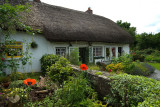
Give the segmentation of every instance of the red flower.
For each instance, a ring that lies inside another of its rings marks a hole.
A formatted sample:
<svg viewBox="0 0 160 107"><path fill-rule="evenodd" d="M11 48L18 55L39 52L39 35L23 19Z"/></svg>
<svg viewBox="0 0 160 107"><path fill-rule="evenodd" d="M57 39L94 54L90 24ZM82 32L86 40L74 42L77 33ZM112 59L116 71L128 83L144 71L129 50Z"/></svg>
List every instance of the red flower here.
<svg viewBox="0 0 160 107"><path fill-rule="evenodd" d="M35 81L37 80L33 79L27 78L29 79L24 80L24 84L28 86L28 85L32 85L31 86L35 84L37 82Z"/></svg>
<svg viewBox="0 0 160 107"><path fill-rule="evenodd" d="M2 61L6 60L4 59L6 58L2 58Z"/></svg>
<svg viewBox="0 0 160 107"><path fill-rule="evenodd" d="M113 70L109 69L109 73L110 72Z"/></svg>
<svg viewBox="0 0 160 107"><path fill-rule="evenodd" d="M82 69L80 70L87 70L88 68L86 64L81 64L80 68Z"/></svg>
<svg viewBox="0 0 160 107"><path fill-rule="evenodd" d="M135 55L135 52L131 53L134 55Z"/></svg>

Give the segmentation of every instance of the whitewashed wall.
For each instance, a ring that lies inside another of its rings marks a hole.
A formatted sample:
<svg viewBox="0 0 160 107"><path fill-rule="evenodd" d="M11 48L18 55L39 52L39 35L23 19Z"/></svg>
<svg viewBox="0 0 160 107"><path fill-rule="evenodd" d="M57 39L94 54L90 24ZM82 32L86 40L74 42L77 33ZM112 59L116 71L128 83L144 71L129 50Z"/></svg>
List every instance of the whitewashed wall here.
<svg viewBox="0 0 160 107"><path fill-rule="evenodd" d="M36 48L30 48L30 50L29 50L32 54L32 58L31 60L32 64L26 64L23 69L20 64L20 69L19 67L18 72L39 72L41 71L40 58L45 54L56 54L56 47L66 47L66 51L68 54L70 46L71 47L89 47L89 46L88 42L70 42L72 43L66 42L61 43L59 42L50 42L47 40L46 40L44 36L38 34L34 35L30 35L25 33L26 32L20 32L13 35L10 37L16 40L23 42L25 40L29 43L30 43L34 40L38 45L38 47ZM105 57L105 48L108 47L115 47L116 49L116 57L118 57L118 47L122 47L124 52L125 53L129 54L129 45L127 44L112 44L104 43L100 43L96 42L98 43L92 43L90 47L93 48L95 46L101 46L103 50L102 49L103 55L101 56ZM10 70L8 69L4 70L9 74L10 72ZM25 52L26 47L23 43L23 49ZM72 46L69 45L71 44ZM93 52L93 49L92 50Z"/></svg>

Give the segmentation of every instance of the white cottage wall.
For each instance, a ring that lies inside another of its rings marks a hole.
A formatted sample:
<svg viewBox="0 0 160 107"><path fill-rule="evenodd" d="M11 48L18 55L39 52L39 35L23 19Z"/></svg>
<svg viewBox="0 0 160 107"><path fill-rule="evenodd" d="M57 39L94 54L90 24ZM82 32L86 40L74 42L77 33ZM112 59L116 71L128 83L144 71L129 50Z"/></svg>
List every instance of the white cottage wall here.
<svg viewBox="0 0 160 107"><path fill-rule="evenodd" d="M11 35L11 38L17 41L23 42L24 40L29 43L32 43L30 42L35 41L38 45L38 47L36 48L31 48L30 46L29 52L32 53L31 64L32 62L31 66L28 62L24 67L24 70L20 64L20 69L19 67L18 72L39 72L41 71L40 62L40 58L45 54L54 54L54 44L46 40L44 36L38 34L34 35L30 35L24 32L19 32L13 35ZM26 49L26 44L23 43L23 51L27 50ZM8 75L11 72L9 71L11 70L7 69L5 70ZM7 60L9 60L8 58Z"/></svg>
<svg viewBox="0 0 160 107"><path fill-rule="evenodd" d="M24 67L24 69L23 69L20 64L20 69L19 67L18 72L39 72L41 71L40 58L45 54L56 54L56 47L65 47L66 49L66 50L67 55L70 50L69 51L69 47L88 47L92 48L92 55L93 53L93 47L100 46L102 47L102 56L105 57L106 57L106 47L109 47L110 49L110 56L112 55L111 50L112 47L115 47L116 51L116 57L118 57L118 47L122 47L122 49L125 54L129 54L129 44L111 44L107 43L93 42L90 44L87 42L50 42L43 36L39 34L33 35L28 34L24 32L19 32L11 36L11 38L17 40L15 41L19 41L23 42L24 40L29 43L32 43L30 42L35 41L38 45L38 47L36 48L31 48L30 46L29 52L33 53L32 54L31 62L32 62L31 66L28 62ZM10 70L9 69L5 69L6 73L9 74L10 72ZM23 49L25 52L26 47L25 43L24 45L23 43ZM104 59L103 59L99 61L104 61ZM9 60L8 58L7 60Z"/></svg>

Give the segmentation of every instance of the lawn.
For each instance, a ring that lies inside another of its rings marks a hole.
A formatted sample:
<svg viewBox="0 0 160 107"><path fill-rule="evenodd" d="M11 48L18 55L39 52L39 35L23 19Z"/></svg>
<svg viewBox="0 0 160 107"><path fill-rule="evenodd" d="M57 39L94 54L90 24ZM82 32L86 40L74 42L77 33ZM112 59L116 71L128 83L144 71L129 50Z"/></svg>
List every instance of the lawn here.
<svg viewBox="0 0 160 107"><path fill-rule="evenodd" d="M160 70L160 63L147 63L150 65L159 70Z"/></svg>

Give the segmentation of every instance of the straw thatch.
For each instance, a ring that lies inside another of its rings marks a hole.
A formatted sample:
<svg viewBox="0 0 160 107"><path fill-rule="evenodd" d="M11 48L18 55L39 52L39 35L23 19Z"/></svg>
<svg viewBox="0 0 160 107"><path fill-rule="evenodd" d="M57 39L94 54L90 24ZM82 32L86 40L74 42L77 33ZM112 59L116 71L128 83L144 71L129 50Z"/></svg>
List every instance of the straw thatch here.
<svg viewBox="0 0 160 107"><path fill-rule="evenodd" d="M104 17L92 14L88 14L88 13L65 8L51 5L43 3L34 2L30 2L32 6L31 8L31 12L27 15L27 18L25 22L26 24L31 26L36 29L41 29L44 35L47 39L51 41L64 42L79 41L96 42L115 43L133 43L133 40L130 34L125 31L112 21L111 20Z"/></svg>

